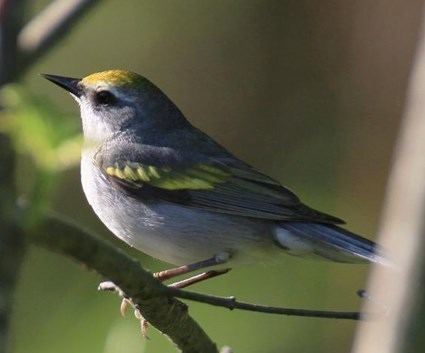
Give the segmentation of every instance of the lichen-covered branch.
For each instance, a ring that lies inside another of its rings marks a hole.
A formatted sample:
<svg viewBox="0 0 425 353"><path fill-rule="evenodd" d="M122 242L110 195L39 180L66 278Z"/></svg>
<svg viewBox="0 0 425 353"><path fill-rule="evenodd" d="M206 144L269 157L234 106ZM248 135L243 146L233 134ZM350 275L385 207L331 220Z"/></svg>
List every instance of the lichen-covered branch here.
<svg viewBox="0 0 425 353"><path fill-rule="evenodd" d="M166 335L185 353L218 353L217 347L198 324L188 313L187 306L181 302L171 297L166 294L167 289L148 272L143 269L137 262L112 245L80 230L69 222L50 217L34 228L30 235L30 240L51 250L71 257L83 263L117 285L139 307L143 317L159 330Z"/></svg>

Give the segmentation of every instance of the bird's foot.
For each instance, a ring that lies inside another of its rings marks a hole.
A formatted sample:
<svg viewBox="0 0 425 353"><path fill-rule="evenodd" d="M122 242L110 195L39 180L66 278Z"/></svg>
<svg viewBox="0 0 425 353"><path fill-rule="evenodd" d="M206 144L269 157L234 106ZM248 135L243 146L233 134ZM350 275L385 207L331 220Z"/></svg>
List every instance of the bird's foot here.
<svg viewBox="0 0 425 353"><path fill-rule="evenodd" d="M120 305L120 313L122 317L125 317L126 315L127 310L132 306L132 301L127 298L123 298Z"/></svg>
<svg viewBox="0 0 425 353"><path fill-rule="evenodd" d="M140 328L142 337L149 339L147 332L149 325L147 321L143 316L140 310L133 302L130 297L126 296L124 292L114 283L110 281L104 281L99 284L98 289L100 291L109 291L116 292L122 299L120 306L120 313L124 318L127 312L130 307L133 307L134 311L134 316L139 320L140 324Z"/></svg>
<svg viewBox="0 0 425 353"><path fill-rule="evenodd" d="M146 320L138 309L135 309L134 314L137 320L138 319L140 323L140 331L143 338L149 339L148 335L147 337L147 333L149 326L149 322Z"/></svg>
<svg viewBox="0 0 425 353"><path fill-rule="evenodd" d="M118 295L123 296L124 296L124 292L116 285L111 281L103 281L105 282L101 282L98 286L98 290L101 291L110 291L118 293Z"/></svg>
<svg viewBox="0 0 425 353"><path fill-rule="evenodd" d="M186 265L159 272L153 274L153 276L162 282L175 277L195 271L217 265L227 262L230 257L229 253L221 253L209 259L188 265ZM120 314L124 317L129 308L133 306L135 317L140 321L141 333L143 337L147 338L147 332L149 325L148 321L143 316L138 306L133 303L132 299L123 292L116 284L111 281L100 282L98 289L100 291L112 291L117 293L122 299L120 306ZM213 270L206 271L185 279L169 284L169 287L181 289L217 276L222 275L230 271L230 267L225 269Z"/></svg>

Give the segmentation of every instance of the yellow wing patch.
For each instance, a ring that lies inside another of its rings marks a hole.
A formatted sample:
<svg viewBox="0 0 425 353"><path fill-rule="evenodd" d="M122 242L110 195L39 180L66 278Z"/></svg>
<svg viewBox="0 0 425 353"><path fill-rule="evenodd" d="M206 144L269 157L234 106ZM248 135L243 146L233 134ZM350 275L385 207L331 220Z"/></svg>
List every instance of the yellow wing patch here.
<svg viewBox="0 0 425 353"><path fill-rule="evenodd" d="M139 182L148 184L157 187L170 190L189 189L195 190L206 189L212 189L217 184L226 182L231 177L231 173L221 168L214 166L202 164L195 165L186 169L178 170L174 170L169 167L160 167L150 166L128 162L121 165L117 163L113 166L108 166L105 170L108 175L131 182Z"/></svg>

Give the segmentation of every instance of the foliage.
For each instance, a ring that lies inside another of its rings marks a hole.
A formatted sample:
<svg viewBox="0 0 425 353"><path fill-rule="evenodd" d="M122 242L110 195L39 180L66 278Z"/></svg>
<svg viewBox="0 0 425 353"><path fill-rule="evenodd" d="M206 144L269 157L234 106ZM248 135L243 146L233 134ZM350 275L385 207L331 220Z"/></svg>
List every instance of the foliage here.
<svg viewBox="0 0 425 353"><path fill-rule="evenodd" d="M13 143L20 156L18 163L18 188L23 194L22 200L27 206L26 225L30 225L37 221L39 215L49 204L50 196L53 192L62 171L74 166L79 160L80 150L82 138L78 131L77 121L66 116L60 117L64 114L44 97L39 97L33 92L21 85L9 85L2 90L0 95L3 108L0 129L9 133L12 138Z"/></svg>

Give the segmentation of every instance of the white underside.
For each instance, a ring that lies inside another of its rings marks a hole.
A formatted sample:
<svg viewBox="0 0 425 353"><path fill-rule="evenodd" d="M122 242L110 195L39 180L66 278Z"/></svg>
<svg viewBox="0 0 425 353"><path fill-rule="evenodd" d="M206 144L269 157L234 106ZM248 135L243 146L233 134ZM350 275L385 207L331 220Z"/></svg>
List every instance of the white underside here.
<svg viewBox="0 0 425 353"><path fill-rule="evenodd" d="M110 183L98 176L99 171L93 166L90 155L86 154L82 157L81 172L83 189L90 204L97 215L110 231L125 242L143 252L161 260L175 264L184 264L204 260L224 252L231 254L232 261L241 262L258 262L279 251L273 240L274 223L194 209L165 202L141 202L131 197L123 197L122 192L111 187Z"/></svg>

